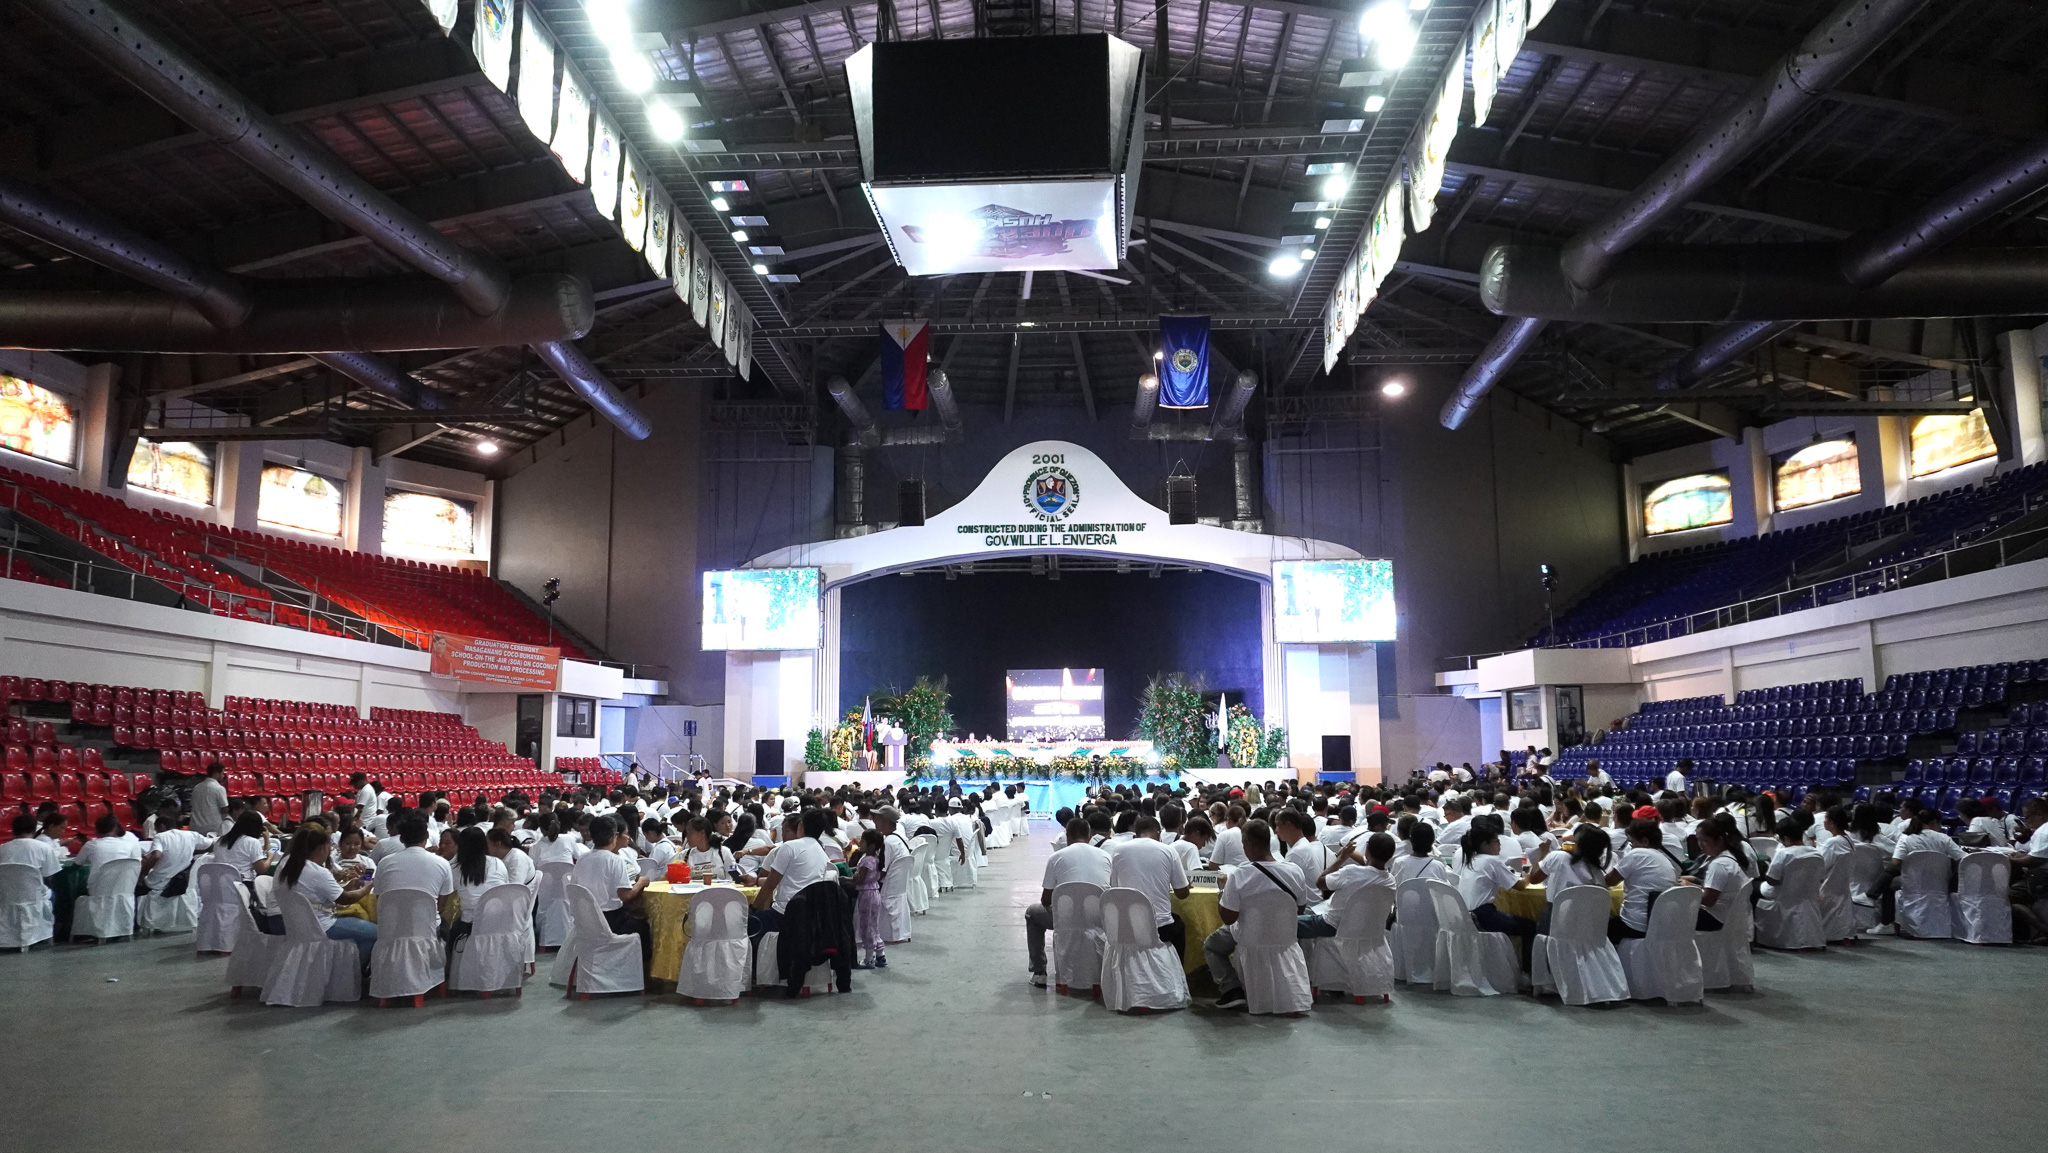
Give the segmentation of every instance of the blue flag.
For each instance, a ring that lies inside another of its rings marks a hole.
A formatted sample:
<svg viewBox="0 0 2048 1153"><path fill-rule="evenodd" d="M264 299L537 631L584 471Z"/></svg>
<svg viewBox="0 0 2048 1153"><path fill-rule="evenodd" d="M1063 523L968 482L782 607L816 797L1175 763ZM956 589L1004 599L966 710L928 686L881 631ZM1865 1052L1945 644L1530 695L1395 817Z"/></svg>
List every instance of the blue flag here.
<svg viewBox="0 0 2048 1153"><path fill-rule="evenodd" d="M1165 408L1199 408L1209 405L1208 377L1210 320L1207 316L1189 317L1162 317L1160 323L1162 360L1159 375L1161 383L1159 405Z"/></svg>

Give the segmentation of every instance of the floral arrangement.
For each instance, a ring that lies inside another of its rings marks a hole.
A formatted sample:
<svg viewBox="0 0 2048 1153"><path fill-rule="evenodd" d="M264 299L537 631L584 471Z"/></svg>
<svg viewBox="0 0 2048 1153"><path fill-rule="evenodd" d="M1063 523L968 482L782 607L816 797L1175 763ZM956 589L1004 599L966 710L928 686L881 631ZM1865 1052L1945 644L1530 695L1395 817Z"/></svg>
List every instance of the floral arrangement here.
<svg viewBox="0 0 2048 1153"><path fill-rule="evenodd" d="M1156 677L1143 690L1137 729L1139 737L1151 741L1162 758L1172 756L1177 764L1200 765L1213 762L1215 752L1212 733L1208 728L1203 700L1204 684L1199 678L1191 679L1176 671Z"/></svg>
<svg viewBox="0 0 2048 1153"><path fill-rule="evenodd" d="M847 763L834 753L832 740L823 729L813 727L807 734L804 757L807 769L819 771L841 771ZM833 738L839 730L834 729Z"/></svg>

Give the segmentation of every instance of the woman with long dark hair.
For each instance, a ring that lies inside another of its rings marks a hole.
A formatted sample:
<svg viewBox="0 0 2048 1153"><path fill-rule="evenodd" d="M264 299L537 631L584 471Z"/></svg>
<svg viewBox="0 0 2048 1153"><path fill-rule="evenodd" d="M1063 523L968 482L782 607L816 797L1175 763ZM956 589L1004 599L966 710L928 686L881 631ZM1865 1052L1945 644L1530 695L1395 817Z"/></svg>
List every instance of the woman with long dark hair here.
<svg viewBox="0 0 2048 1153"><path fill-rule="evenodd" d="M228 832L222 835L208 855L209 863L225 863L235 867L239 881L252 881L259 872L266 871L273 862L275 854L266 831L264 817L253 809L244 809Z"/></svg>
<svg viewBox="0 0 2048 1153"><path fill-rule="evenodd" d="M473 921L480 908L483 895L489 888L508 883L508 875L502 860L490 854L488 832L481 826L473 825L462 830L457 839L456 854L453 866L459 909L457 920L464 932Z"/></svg>
<svg viewBox="0 0 2048 1153"><path fill-rule="evenodd" d="M337 917L335 911L338 906L356 903L369 889L367 885L346 889L328 867L332 851L332 842L324 827L316 823L301 829L293 836L286 856L277 873L278 883L308 899L324 933L331 939L353 941L357 946L362 964L367 967L377 936L375 923L352 917Z"/></svg>
<svg viewBox="0 0 2048 1153"><path fill-rule="evenodd" d="M1539 924L1539 933L1548 933L1553 909L1560 893L1566 888L1579 885L1606 885L1605 878L1610 865L1611 841L1605 830L1591 825L1582 825L1575 830L1572 848L1568 851L1561 848L1548 854L1532 866L1525 882L1530 885L1541 884L1546 886L1546 906Z"/></svg>
<svg viewBox="0 0 2048 1153"><path fill-rule="evenodd" d="M1523 884L1501 857L1502 823L1490 814L1475 819L1461 840L1456 884L1480 931L1502 933L1521 939L1523 947L1519 952L1522 971L1529 972L1534 939L1538 931L1537 922L1498 910L1495 902L1498 892Z"/></svg>
<svg viewBox="0 0 2048 1153"><path fill-rule="evenodd" d="M735 859L722 838L714 831L710 821L702 817L690 818L685 827L687 849L682 858L689 867L692 880L724 880L732 877L735 867Z"/></svg>
<svg viewBox="0 0 2048 1153"><path fill-rule="evenodd" d="M1634 818L1627 825L1628 848L1619 856L1606 878L1609 884L1624 884L1624 898L1621 911L1610 918L1608 935L1611 941L1645 937L1651 904L1655 895L1678 884L1680 877L1679 861L1664 847L1663 829L1654 815Z"/></svg>

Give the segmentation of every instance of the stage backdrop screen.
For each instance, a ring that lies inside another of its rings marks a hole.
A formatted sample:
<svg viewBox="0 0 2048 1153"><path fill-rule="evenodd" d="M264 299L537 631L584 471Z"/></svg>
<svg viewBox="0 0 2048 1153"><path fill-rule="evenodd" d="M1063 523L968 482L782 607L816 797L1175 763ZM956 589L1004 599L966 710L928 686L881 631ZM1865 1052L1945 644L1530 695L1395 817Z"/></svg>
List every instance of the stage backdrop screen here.
<svg viewBox="0 0 2048 1153"><path fill-rule="evenodd" d="M708 650L793 650L818 648L821 633L820 572L814 568L717 571L703 573L703 649Z"/></svg>
<svg viewBox="0 0 2048 1153"><path fill-rule="evenodd" d="M1273 569L1274 640L1280 643L1339 643L1395 640L1396 621L1391 560L1348 560L1275 562Z"/></svg>
<svg viewBox="0 0 2048 1153"><path fill-rule="evenodd" d="M1006 675L1007 738L1014 741L1023 740L1065 741L1106 739L1102 669L1051 669L1009 670Z"/></svg>

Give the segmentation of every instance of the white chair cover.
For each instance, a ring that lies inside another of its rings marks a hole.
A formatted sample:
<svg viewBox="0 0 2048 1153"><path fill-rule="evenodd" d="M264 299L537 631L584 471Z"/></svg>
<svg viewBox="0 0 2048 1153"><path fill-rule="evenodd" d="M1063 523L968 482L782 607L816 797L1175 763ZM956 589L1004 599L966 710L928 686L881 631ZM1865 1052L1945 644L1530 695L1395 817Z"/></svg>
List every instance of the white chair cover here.
<svg viewBox="0 0 2048 1153"><path fill-rule="evenodd" d="M500 884L485 891L473 920L471 934L456 943L448 966L447 979L449 990L492 992L523 989L533 933L532 918L532 892L523 884ZM377 979L373 968L373 990Z"/></svg>
<svg viewBox="0 0 2048 1153"><path fill-rule="evenodd" d="M1620 941L1617 951L1626 975L1628 996L1638 1000L1663 999L1669 1004L1699 1003L1704 1000L1704 972L1702 952L1697 939L1697 920L1704 890L1695 886L1679 886L1660 893L1648 920L1645 938ZM1729 898L1721 897L1717 909Z"/></svg>
<svg viewBox="0 0 2048 1153"><path fill-rule="evenodd" d="M184 894L173 897L145 895L138 898L138 923L141 928L156 933L177 933L194 931L199 923L200 899L198 892L189 882Z"/></svg>
<svg viewBox="0 0 2048 1153"><path fill-rule="evenodd" d="M1433 985L1435 948L1438 926L1426 879L1418 877L1401 884L1397 887L1396 920L1389 940L1395 959L1397 980L1410 984Z"/></svg>
<svg viewBox="0 0 2048 1153"><path fill-rule="evenodd" d="M25 863L0 864L0 948L26 948L54 937L54 915L51 891L35 868Z"/></svg>
<svg viewBox="0 0 2048 1153"><path fill-rule="evenodd" d="M1140 890L1126 888L1111 888L1101 893L1100 906L1104 943L1101 980L1104 1007L1120 1012L1133 1009L1162 1010L1185 1008L1191 1001L1180 954L1158 936L1154 906Z"/></svg>
<svg viewBox="0 0 2048 1153"><path fill-rule="evenodd" d="M1957 891L1953 896L1954 924L1957 937L1971 944L2010 944L2012 940L2012 918L2009 897L2010 863L2002 853L1976 852L1967 854L1957 867Z"/></svg>
<svg viewBox="0 0 2048 1153"><path fill-rule="evenodd" d="M377 917L378 935L372 951L368 995L378 999L422 996L442 984L446 976L446 948L438 934L440 923L437 898L423 890L397 889L378 895Z"/></svg>
<svg viewBox="0 0 2048 1153"><path fill-rule="evenodd" d="M1490 996L1516 992L1519 967L1512 940L1505 934L1479 931L1458 889L1443 881L1426 880L1438 927L1433 965L1433 988L1460 996Z"/></svg>
<svg viewBox="0 0 2048 1153"><path fill-rule="evenodd" d="M237 873L233 866L220 862L201 862L195 866L188 890L198 893L199 913L195 939L195 950L200 953L233 953L238 943L238 926L246 921L254 923L248 908L248 892L237 883Z"/></svg>
<svg viewBox="0 0 2048 1153"><path fill-rule="evenodd" d="M1232 958L1245 994L1247 1012L1254 1014L1306 1013L1312 1006L1313 998L1306 957L1298 942L1298 909L1291 895L1275 891L1257 893L1246 899L1232 928L1237 944Z"/></svg>
<svg viewBox="0 0 2048 1153"><path fill-rule="evenodd" d="M272 946L269 966L262 983L264 1004L314 1008L326 1001L353 1002L361 999L361 966L359 948L354 942L327 938L308 899L291 888L279 884L273 893L287 932Z"/></svg>
<svg viewBox="0 0 2048 1153"><path fill-rule="evenodd" d="M912 840L912 865L907 892L908 905L913 914L923 914L929 911L933 893L932 883L934 867L932 860L934 839L928 836L920 836Z"/></svg>
<svg viewBox="0 0 2048 1153"><path fill-rule="evenodd" d="M1824 858L1824 869L1817 900L1823 928L1824 939L1829 942L1847 941L1856 935L1857 929L1851 890L1854 866L1853 847L1850 851Z"/></svg>
<svg viewBox="0 0 2048 1153"><path fill-rule="evenodd" d="M89 936L101 941L134 935L136 908L135 888L141 872L141 860L137 858L106 861L92 868L88 878L88 892L74 901L70 937Z"/></svg>
<svg viewBox="0 0 2048 1153"><path fill-rule="evenodd" d="M1086 882L1065 882L1054 888L1052 909L1054 925L1051 946L1051 978L1058 991L1065 992L1072 988L1091 990L1102 983L1104 936L1101 905L1102 887Z"/></svg>
<svg viewBox="0 0 2048 1153"><path fill-rule="evenodd" d="M1714 932L1695 935L1701 956L1704 987L1711 991L1727 990L1747 992L1754 990L1753 944L1753 907L1749 896L1756 886L1756 879L1749 879L1735 891L1722 893L1711 911L1722 923L1722 928Z"/></svg>
<svg viewBox="0 0 2048 1153"><path fill-rule="evenodd" d="M1627 1000L1630 994L1629 980L1620 957L1606 933L1612 899L1608 890L1601 885L1576 885L1563 888L1552 902L1550 934L1536 936L1532 953L1531 986L1536 993L1555 992L1565 1005L1583 1005ZM1667 890L1656 903L1660 909L1671 891Z"/></svg>
<svg viewBox="0 0 2048 1153"><path fill-rule="evenodd" d="M1782 868L1771 897L1758 901L1755 906L1755 934L1757 943L1767 947L1792 950L1825 948L1828 939L1819 898L1827 862L1815 855L1790 861Z"/></svg>
<svg viewBox="0 0 2048 1153"><path fill-rule="evenodd" d="M269 971L273 951L283 948L284 938L265 934L260 931L244 899L237 892L228 909L234 942L228 961L226 977L231 996L238 996L244 988L260 994ZM232 866L218 865L232 876Z"/></svg>
<svg viewBox="0 0 2048 1153"><path fill-rule="evenodd" d="M1880 923L1881 909L1878 887L1884 878L1887 854L1875 844L1856 844L1850 851L1850 877L1851 915L1857 933L1867 933Z"/></svg>
<svg viewBox="0 0 2048 1153"><path fill-rule="evenodd" d="M691 930L676 979L676 991L680 996L709 1000L736 1000L749 986L747 921L748 903L744 893L731 886L712 886L694 895L689 910Z"/></svg>
<svg viewBox="0 0 2048 1153"><path fill-rule="evenodd" d="M779 973L779 932L770 931L764 934L755 946L754 969L754 984L785 989L787 985ZM805 976L800 987L805 993L814 990L831 991L836 981L836 971L827 962L813 967Z"/></svg>
<svg viewBox="0 0 2048 1153"><path fill-rule="evenodd" d="M1396 960L1389 941L1387 922L1396 902L1396 890L1389 886L1356 886L1340 891L1332 902L1329 916L1336 929L1336 936L1322 939L1311 966L1314 988L1346 992L1356 1004L1369 997L1388 998L1395 981Z"/></svg>
<svg viewBox="0 0 2048 1153"><path fill-rule="evenodd" d="M954 854L948 857L951 864L952 877L951 886L957 889L971 889L977 887L979 867L985 863L985 856L979 848L977 839L972 832L965 836L956 836L950 846L945 849L944 854ZM962 853L966 857L964 861L959 858Z"/></svg>
<svg viewBox="0 0 2048 1153"><path fill-rule="evenodd" d="M1776 837L1767 835L1756 835L1748 839L1760 872L1770 861L1780 846Z"/></svg>
<svg viewBox="0 0 2048 1153"><path fill-rule="evenodd" d="M937 835L930 860L931 870L930 888L934 895L951 891L954 887L954 873L957 857L957 838L947 829Z"/></svg>
<svg viewBox="0 0 2048 1153"><path fill-rule="evenodd" d="M1931 850L1920 850L1909 854L1903 859L1896 898L1896 923L1900 936L1931 939L1946 939L1954 936L1953 913L1950 886L1950 857Z"/></svg>
<svg viewBox="0 0 2048 1153"><path fill-rule="evenodd" d="M569 934L569 917L564 886L573 867L573 863L552 861L537 865L536 871L536 907L533 915L536 946L543 948L557 948L564 944Z"/></svg>
<svg viewBox="0 0 2048 1153"><path fill-rule="evenodd" d="M886 943L908 942L912 937L910 889L917 875L914 859L908 864L901 865L885 874L882 880L880 895L883 908L882 924L883 938Z"/></svg>
<svg viewBox="0 0 2048 1153"><path fill-rule="evenodd" d="M562 950L571 956L571 967L565 981L570 994L642 992L645 982L638 935L613 933L590 890L570 883L566 888L571 914L570 935Z"/></svg>

